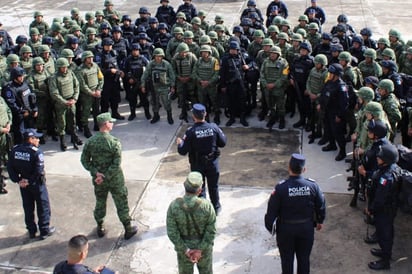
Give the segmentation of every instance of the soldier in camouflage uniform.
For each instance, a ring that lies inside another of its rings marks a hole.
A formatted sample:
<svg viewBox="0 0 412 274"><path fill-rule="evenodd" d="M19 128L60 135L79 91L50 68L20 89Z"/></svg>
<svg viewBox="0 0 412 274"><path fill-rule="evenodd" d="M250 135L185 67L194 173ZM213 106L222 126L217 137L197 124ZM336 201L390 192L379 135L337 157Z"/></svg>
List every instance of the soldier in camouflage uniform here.
<svg viewBox="0 0 412 274"><path fill-rule="evenodd" d="M129 213L128 198L128 192L125 184L125 180L123 172L121 168L121 154L122 152L120 140L114 137L110 133L113 127L113 122L117 120L112 118L110 113L106 112L98 115L97 120L99 127L99 132L87 140L81 155L81 162L84 168L89 171L92 178L96 200L94 215L95 220L97 224L97 233L98 237L103 237L106 233L104 224L104 220L106 213L106 205L108 193L112 195L117 211L118 216L125 229L124 239L129 239L137 233L137 227L131 225L131 218Z"/></svg>
<svg viewBox="0 0 412 274"><path fill-rule="evenodd" d="M265 59L260 69L260 76L261 86L265 88L266 101L268 105L268 109L271 111L269 121L266 126L271 130L275 122L279 119L279 129L283 129L285 126L285 91L288 84L289 66L287 60L281 57L281 51L279 47L275 46L270 49L270 54L269 58Z"/></svg>
<svg viewBox="0 0 412 274"><path fill-rule="evenodd" d="M5 194L8 192L5 188L4 177L2 174L3 169L6 165L8 157L8 153L10 149L10 139L6 135L10 133L12 120L12 113L5 100L0 96L0 194Z"/></svg>
<svg viewBox="0 0 412 274"><path fill-rule="evenodd" d="M365 59L359 63L358 67L362 74L363 78L364 79L369 76L374 76L379 78L382 74L382 69L381 67L375 60L377 56L375 50L371 48L369 48L365 50L363 56L364 54Z"/></svg>
<svg viewBox="0 0 412 274"><path fill-rule="evenodd" d="M153 59L148 65L141 78L141 89L144 94L147 88L146 85L146 81L150 79L153 85L153 90L151 96L151 102L154 114L151 122L152 124L158 122L160 118L159 114L160 102L167 112L167 119L169 124L173 124L171 101L168 95L175 92L175 81L176 79L175 74L171 65L168 61L164 60L165 55L163 50L159 48L154 50Z"/></svg>
<svg viewBox="0 0 412 274"><path fill-rule="evenodd" d="M121 17L120 13L116 10L113 7L113 1L111 0L105 0L104 4L105 8L106 9L103 9L104 18L109 22L111 26L114 26L119 24Z"/></svg>
<svg viewBox="0 0 412 274"><path fill-rule="evenodd" d="M90 51L86 51L82 53L82 65L77 68L75 72L79 83L80 90L79 99L81 106L82 111L80 121L79 127L82 127L84 134L85 138L90 138L92 135L88 126L88 119L92 111L94 124L94 130L98 129L97 120L97 116L100 112L100 99L104 81L103 73L101 71L98 65L93 62L94 54Z"/></svg>
<svg viewBox="0 0 412 274"><path fill-rule="evenodd" d="M400 73L404 73L410 75L412 75L412 47L409 47L403 54L400 59L399 64L399 71Z"/></svg>
<svg viewBox="0 0 412 274"><path fill-rule="evenodd" d="M184 183L185 193L184 197L175 199L169 206L167 213L167 218L166 222L167 228L167 233L170 240L174 245L177 253L178 267L180 274L186 274L193 273L193 267L195 263L200 274L213 274L213 246L216 233L216 216L212 204L207 200L198 197L202 190L202 185L203 181L202 176L199 172L194 171L189 173L188 177Z"/></svg>
<svg viewBox="0 0 412 274"><path fill-rule="evenodd" d="M211 47L208 45L203 45L200 49L200 57L195 64L192 75L191 77L197 86L197 94L199 102L204 105L208 109L207 113L212 112L215 114L214 118L214 122L218 125L220 124L220 113L217 94L217 84L219 77L219 71L220 69L219 60L213 57Z"/></svg>
<svg viewBox="0 0 412 274"><path fill-rule="evenodd" d="M355 113L356 121L356 127L354 132L351 137L352 142L357 146L360 147L361 142L360 141L362 135L362 138L368 137L365 134L364 130L366 130L365 125L366 118L365 111L366 105L374 99L375 95L375 93L371 88L367 87L362 87L356 92L357 94L357 112ZM366 147L362 147L362 149L366 149ZM367 144L362 144L365 145Z"/></svg>
<svg viewBox="0 0 412 274"><path fill-rule="evenodd" d="M56 120L57 132L60 138L60 149L66 152L67 146L65 142L66 124L68 130L71 135L71 141L75 149L78 149L78 145L82 145L83 143L79 138L76 133L75 115L76 111L75 105L79 96L79 83L74 73L68 67L70 66L66 58L59 58L56 63L58 70L49 80L49 88L51 96L54 102L56 113Z"/></svg>
<svg viewBox="0 0 412 274"><path fill-rule="evenodd" d="M26 45L22 47L21 48L19 53L20 57L20 61L21 67L25 70L26 74L29 74L32 68L32 59L33 61L32 54L32 48Z"/></svg>
<svg viewBox="0 0 412 274"><path fill-rule="evenodd" d="M172 59L176 52L176 50L179 44L183 42L183 35L184 33L182 28L178 27L173 30L173 38L170 39L167 45L166 52L165 50L167 60L172 60Z"/></svg>
<svg viewBox="0 0 412 274"><path fill-rule="evenodd" d="M49 26L48 23L43 20L43 13L40 11L35 11L33 16L34 18L34 19L29 26L30 30L32 28L36 28L41 36L43 36L47 34L49 30Z"/></svg>
<svg viewBox="0 0 412 274"><path fill-rule="evenodd" d="M197 96L195 93L195 81L191 77L197 58L193 53L189 51L189 46L185 43L181 43L177 48L177 52L171 61L172 68L176 76L176 90L179 100L179 104L181 108L181 113L178 119L188 122L187 111L190 107L190 102L194 103L197 102Z"/></svg>
<svg viewBox="0 0 412 274"><path fill-rule="evenodd" d="M27 46L31 47L31 48L33 52L33 57L34 57L38 56L38 47L42 44L42 40L39 32L37 28L31 28L30 31L30 38L27 43Z"/></svg>
<svg viewBox="0 0 412 274"><path fill-rule="evenodd" d="M278 43L275 45L278 46L281 50L282 56L286 56L287 51L290 46L291 48L291 45L289 43L289 38L288 34L282 32L278 34Z"/></svg>
<svg viewBox="0 0 412 274"><path fill-rule="evenodd" d="M381 97L380 103L382 104L383 109L386 113L388 117L392 131L389 138L390 141L393 142L396 134L397 124L401 120L402 116L400 110L400 106L398 98L394 95L394 85L391 79L384 79L379 82L378 89L379 93Z"/></svg>
<svg viewBox="0 0 412 274"><path fill-rule="evenodd" d="M55 64L55 62L51 56L51 49L46 45L40 45L38 51L39 56L43 59L44 63L44 68L47 72L49 75L53 75L56 71Z"/></svg>
<svg viewBox="0 0 412 274"><path fill-rule="evenodd" d="M86 31L86 38L82 44L81 47L83 51L89 50L90 51L94 51L96 47L101 41L96 36L97 33L96 29L92 28L87 28Z"/></svg>

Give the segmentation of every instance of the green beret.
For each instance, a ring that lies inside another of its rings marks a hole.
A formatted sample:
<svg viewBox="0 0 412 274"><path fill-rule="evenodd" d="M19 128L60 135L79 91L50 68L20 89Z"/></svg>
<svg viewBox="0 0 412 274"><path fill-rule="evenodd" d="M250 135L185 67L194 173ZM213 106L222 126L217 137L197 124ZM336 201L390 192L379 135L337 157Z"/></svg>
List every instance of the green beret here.
<svg viewBox="0 0 412 274"><path fill-rule="evenodd" d="M106 113L102 113L97 116L97 123L102 124L102 123L110 121L110 122L114 122L117 120L113 118L112 118L110 113L108 112L104 112Z"/></svg>
<svg viewBox="0 0 412 274"><path fill-rule="evenodd" d="M186 192L193 193L194 193L202 186L203 182L203 177L200 172L194 171L192 172L190 172L187 178L184 183L184 185Z"/></svg>

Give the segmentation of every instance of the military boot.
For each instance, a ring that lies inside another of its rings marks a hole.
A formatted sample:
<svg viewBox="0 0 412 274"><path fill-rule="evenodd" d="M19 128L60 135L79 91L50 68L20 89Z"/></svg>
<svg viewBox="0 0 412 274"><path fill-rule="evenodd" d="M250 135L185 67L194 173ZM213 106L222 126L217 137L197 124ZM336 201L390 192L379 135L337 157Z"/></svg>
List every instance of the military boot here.
<svg viewBox="0 0 412 274"><path fill-rule="evenodd" d="M154 115L151 121L149 122L152 124L157 123L160 119L159 113L158 112L154 112Z"/></svg>
<svg viewBox="0 0 412 274"><path fill-rule="evenodd" d="M88 126L85 126L83 127L84 131L83 133L86 138L90 138L92 135L90 130Z"/></svg>
<svg viewBox="0 0 412 274"><path fill-rule="evenodd" d="M219 112L216 112L214 118L214 123L217 125L221 124L220 123L220 116Z"/></svg>
<svg viewBox="0 0 412 274"><path fill-rule="evenodd" d="M103 224L98 224L97 227L96 232L97 230L97 236L100 238L104 237L106 233L106 230Z"/></svg>
<svg viewBox="0 0 412 274"><path fill-rule="evenodd" d="M138 231L138 230L137 226L133 226L129 223L124 225L125 229L124 239L128 240L129 239L133 237Z"/></svg>
<svg viewBox="0 0 412 274"><path fill-rule="evenodd" d="M135 111L136 113L136 108L134 107L130 107L130 114L128 118L128 121L131 121L135 119L136 118L136 114Z"/></svg>
<svg viewBox="0 0 412 274"><path fill-rule="evenodd" d="M76 133L73 133L71 136L71 143L73 144L73 148L77 150L79 149L78 147L79 145L83 145L83 143L80 139Z"/></svg>
<svg viewBox="0 0 412 274"><path fill-rule="evenodd" d="M147 120L150 120L152 118L151 114L149 110L149 107L144 107L144 113Z"/></svg>
<svg viewBox="0 0 412 274"><path fill-rule="evenodd" d="M279 127L277 128L281 129L284 129L285 127L285 117L283 116L281 116L279 120Z"/></svg>
<svg viewBox="0 0 412 274"><path fill-rule="evenodd" d="M240 118L240 122L244 127L248 127L249 125L249 124L246 119L245 116L245 114L241 114Z"/></svg>
<svg viewBox="0 0 412 274"><path fill-rule="evenodd" d="M67 147L66 143L65 142L65 135L61 135L59 136L60 140L60 147L61 151L66 151Z"/></svg>
<svg viewBox="0 0 412 274"><path fill-rule="evenodd" d="M167 111L167 120L170 125L171 125L175 122L174 121L172 117L172 112L171 111Z"/></svg>

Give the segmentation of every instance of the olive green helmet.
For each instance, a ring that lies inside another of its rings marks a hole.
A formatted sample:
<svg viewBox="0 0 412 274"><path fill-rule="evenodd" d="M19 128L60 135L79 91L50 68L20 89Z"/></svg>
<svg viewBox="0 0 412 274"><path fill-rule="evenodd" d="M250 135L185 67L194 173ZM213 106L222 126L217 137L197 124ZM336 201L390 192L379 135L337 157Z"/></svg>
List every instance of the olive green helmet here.
<svg viewBox="0 0 412 274"><path fill-rule="evenodd" d="M32 48L29 46L25 45L21 47L19 53L21 55L25 53L32 53Z"/></svg>
<svg viewBox="0 0 412 274"><path fill-rule="evenodd" d="M356 92L358 96L359 97L366 101L372 101L374 99L375 95L374 91L369 87L362 87Z"/></svg>
<svg viewBox="0 0 412 274"><path fill-rule="evenodd" d="M284 19L282 16L279 15L277 16L272 20L272 24L278 25L282 25L281 24Z"/></svg>
<svg viewBox="0 0 412 274"><path fill-rule="evenodd" d="M388 79L384 79L380 81L378 85L378 88L383 89L389 92L390 93L392 93L394 90L394 82L393 84L392 80Z"/></svg>
<svg viewBox="0 0 412 274"><path fill-rule="evenodd" d="M301 34L295 33L294 33L291 38L292 41L296 41L303 42L303 39Z"/></svg>
<svg viewBox="0 0 412 274"><path fill-rule="evenodd" d="M42 64L42 65L44 64L44 60L40 57L37 57L33 58L32 64L33 68L37 65Z"/></svg>
<svg viewBox="0 0 412 274"><path fill-rule="evenodd" d="M96 29L94 28L87 28L86 30L86 34L87 36L92 34L96 35L97 33Z"/></svg>
<svg viewBox="0 0 412 274"><path fill-rule="evenodd" d="M280 57L281 55L281 49L277 46L272 46L270 50L270 53L277 53Z"/></svg>
<svg viewBox="0 0 412 274"><path fill-rule="evenodd" d="M389 42L388 38L381 37L383 38L379 38L377 43L380 44L384 44L388 47L390 47L390 40Z"/></svg>
<svg viewBox="0 0 412 274"><path fill-rule="evenodd" d="M274 46L273 40L269 38L264 38L262 42L262 46Z"/></svg>
<svg viewBox="0 0 412 274"><path fill-rule="evenodd" d="M202 35L199 39L199 43L202 44L211 44L211 40L209 36L207 35Z"/></svg>
<svg viewBox="0 0 412 274"><path fill-rule="evenodd" d="M176 14L176 18L183 18L185 21L186 19L185 13L181 12L179 12Z"/></svg>
<svg viewBox="0 0 412 274"><path fill-rule="evenodd" d="M206 12L204 10L200 10L198 13L199 18L200 17L203 16L206 16Z"/></svg>
<svg viewBox="0 0 412 274"><path fill-rule="evenodd" d="M210 46L208 45L202 45L200 49L200 52L209 52L209 54L212 54L212 50Z"/></svg>
<svg viewBox="0 0 412 274"><path fill-rule="evenodd" d="M389 36L397 37L395 38L399 39L401 38L401 34L400 31L399 31L395 29L390 29L389 34L388 32Z"/></svg>
<svg viewBox="0 0 412 274"><path fill-rule="evenodd" d="M183 29L180 27L175 27L173 31L174 34L182 34L183 36L184 32Z"/></svg>
<svg viewBox="0 0 412 274"><path fill-rule="evenodd" d="M351 62L352 58L351 54L350 53L346 51L342 51L339 55L338 58L339 60L343 60L347 62Z"/></svg>
<svg viewBox="0 0 412 274"><path fill-rule="evenodd" d="M178 53L187 52L189 51L189 48L187 44L185 43L180 43L177 48L176 50Z"/></svg>
<svg viewBox="0 0 412 274"><path fill-rule="evenodd" d="M263 32L264 31L257 29L259 30L255 30L253 33L253 38L265 38L265 36Z"/></svg>
<svg viewBox="0 0 412 274"><path fill-rule="evenodd" d="M194 35L192 31L187 30L186 32L185 30L183 37L186 38L194 38Z"/></svg>
<svg viewBox="0 0 412 274"><path fill-rule="evenodd" d="M86 58L93 57L94 57L94 53L93 55L92 51L84 51L82 54L81 58L82 62L84 62Z"/></svg>
<svg viewBox="0 0 412 274"><path fill-rule="evenodd" d="M214 21L217 22L223 22L224 20L222 15L216 15Z"/></svg>
<svg viewBox="0 0 412 274"><path fill-rule="evenodd" d="M105 0L104 2L104 6L113 6L113 4L112 0Z"/></svg>
<svg viewBox="0 0 412 274"><path fill-rule="evenodd" d="M39 35L40 33L38 29L36 28L30 28L29 36L30 34L30 36L35 35Z"/></svg>
<svg viewBox="0 0 412 274"><path fill-rule="evenodd" d="M310 23L308 26L308 30L315 30L319 31L319 27L318 24L313 22L314 23Z"/></svg>
<svg viewBox="0 0 412 274"><path fill-rule="evenodd" d="M283 26L288 26L286 27L291 28L291 24L290 24L289 20L285 19L283 19L280 25Z"/></svg>
<svg viewBox="0 0 412 274"><path fill-rule="evenodd" d="M35 11L33 17L36 18L38 16L42 16L43 17L44 16L42 12L40 11Z"/></svg>
<svg viewBox="0 0 412 274"><path fill-rule="evenodd" d="M379 117L383 112L383 108L381 104L377 102L372 102L374 101L370 102L365 106L365 112L369 112L371 114L375 117Z"/></svg>
<svg viewBox="0 0 412 274"><path fill-rule="evenodd" d="M324 65L322 66L327 66L328 62L327 56L323 54L317 54L314 59L314 62L320 64Z"/></svg>
<svg viewBox="0 0 412 274"><path fill-rule="evenodd" d="M303 39L307 37L307 33L305 29L301 28L299 28L296 32L296 33L301 35Z"/></svg>
<svg viewBox="0 0 412 274"><path fill-rule="evenodd" d="M14 54L9 54L6 59L7 65L11 65L10 64L15 62L19 63L20 61L20 59L18 55Z"/></svg>
<svg viewBox="0 0 412 274"><path fill-rule="evenodd" d="M225 29L223 25L219 24L217 24L216 26L215 24L214 30L217 32L221 31L225 31Z"/></svg>
<svg viewBox="0 0 412 274"><path fill-rule="evenodd" d="M306 15L300 15L298 19L298 21L305 21L307 24L309 21L308 16Z"/></svg>
<svg viewBox="0 0 412 274"><path fill-rule="evenodd" d="M198 17L194 17L191 21L192 26L193 24L200 25L201 25L201 19Z"/></svg>
<svg viewBox="0 0 412 274"><path fill-rule="evenodd" d="M102 10L97 10L95 13L96 18L98 16L104 16L104 14Z"/></svg>
<svg viewBox="0 0 412 274"><path fill-rule="evenodd" d="M54 22L51 26L51 30L54 32L60 32L62 31L62 27L61 24L55 22L55 24Z"/></svg>
<svg viewBox="0 0 412 274"><path fill-rule="evenodd" d="M382 56L387 56L391 58L391 60L395 60L396 58L395 52L390 48L385 48L382 52Z"/></svg>
<svg viewBox="0 0 412 274"><path fill-rule="evenodd" d="M92 12L87 12L85 15L85 19L87 20L94 19L95 18L95 14Z"/></svg>
<svg viewBox="0 0 412 274"><path fill-rule="evenodd" d="M59 68L65 67L69 67L69 63L67 59L62 57L61 57L57 59L56 63L56 67Z"/></svg>
<svg viewBox="0 0 412 274"><path fill-rule="evenodd" d="M269 32L267 33L276 32L274 33L279 33L279 29L278 26L274 25L271 25L269 26L267 31Z"/></svg>
<svg viewBox="0 0 412 274"><path fill-rule="evenodd" d="M71 14L74 15L81 13L80 12L78 8L72 8L71 10Z"/></svg>
<svg viewBox="0 0 412 274"><path fill-rule="evenodd" d="M364 57L369 57L373 59L374 60L376 59L377 55L375 50L371 48L367 48L364 52Z"/></svg>
<svg viewBox="0 0 412 274"><path fill-rule="evenodd" d="M218 36L216 32L214 31L210 31L208 34L208 37L209 35L210 39L214 39L217 40L218 38Z"/></svg>
<svg viewBox="0 0 412 274"><path fill-rule="evenodd" d="M153 56L163 56L163 57L165 56L164 52L162 48L156 48L153 52Z"/></svg>
<svg viewBox="0 0 412 274"><path fill-rule="evenodd" d="M280 32L278 35L278 39L283 39L287 41L289 41L289 37L287 33L283 32Z"/></svg>
<svg viewBox="0 0 412 274"><path fill-rule="evenodd" d="M39 55L44 54L42 53L48 52L50 53L51 51L49 46L45 45L41 45L38 47L38 51Z"/></svg>
<svg viewBox="0 0 412 274"><path fill-rule="evenodd" d="M68 48L64 49L60 52L60 57L69 58L73 58L74 56L74 54L72 50L70 49L66 49Z"/></svg>

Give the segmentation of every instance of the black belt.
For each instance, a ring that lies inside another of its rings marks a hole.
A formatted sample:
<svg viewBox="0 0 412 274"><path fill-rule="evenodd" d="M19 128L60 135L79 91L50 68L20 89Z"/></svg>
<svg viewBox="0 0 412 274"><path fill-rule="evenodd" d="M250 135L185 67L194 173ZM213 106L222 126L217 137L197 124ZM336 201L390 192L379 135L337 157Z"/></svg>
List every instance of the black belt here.
<svg viewBox="0 0 412 274"><path fill-rule="evenodd" d="M281 223L286 224L301 224L313 221L313 219L311 218L307 218L305 219L288 220L281 220Z"/></svg>

